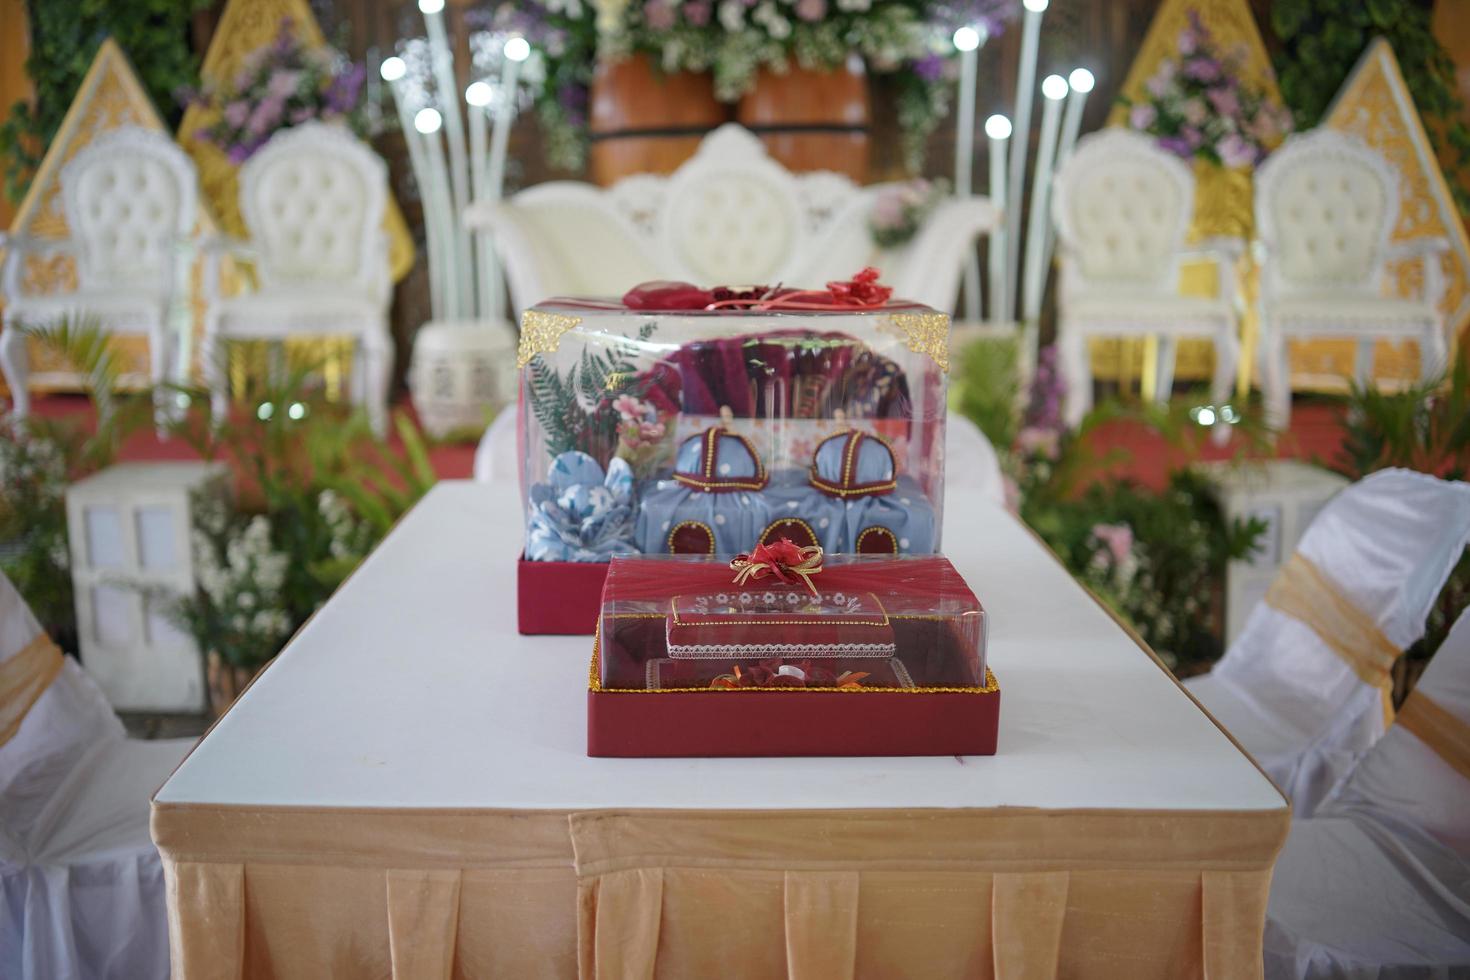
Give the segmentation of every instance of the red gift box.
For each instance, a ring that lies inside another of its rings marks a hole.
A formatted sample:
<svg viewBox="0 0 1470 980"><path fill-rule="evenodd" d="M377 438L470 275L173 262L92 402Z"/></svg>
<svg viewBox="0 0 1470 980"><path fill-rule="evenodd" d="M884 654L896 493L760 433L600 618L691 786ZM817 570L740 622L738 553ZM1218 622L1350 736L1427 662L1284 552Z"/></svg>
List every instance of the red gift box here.
<svg viewBox="0 0 1470 980"><path fill-rule="evenodd" d="M608 570L608 563L578 562L547 562L529 561L522 555L518 561L517 580L518 632L528 635L594 635L597 627L599 604Z"/></svg>
<svg viewBox="0 0 1470 980"><path fill-rule="evenodd" d="M893 642L893 654L822 656L819 651L769 657L768 643L792 639L792 625L719 613L701 628L716 631L728 656L672 658L669 643L678 596L725 595L734 607L743 591L758 607L772 591L778 607L791 587L768 580L732 587L730 568L721 561L670 557L615 558L609 568L589 678L588 755L622 757L986 755L995 753L1000 689L984 662L985 616L983 608L948 560L941 557L836 556L813 579L831 607L834 594L868 596L884 611L877 620L854 611L847 618L883 623ZM819 617L801 638L821 645ZM841 632L829 626L827 635L837 641Z"/></svg>

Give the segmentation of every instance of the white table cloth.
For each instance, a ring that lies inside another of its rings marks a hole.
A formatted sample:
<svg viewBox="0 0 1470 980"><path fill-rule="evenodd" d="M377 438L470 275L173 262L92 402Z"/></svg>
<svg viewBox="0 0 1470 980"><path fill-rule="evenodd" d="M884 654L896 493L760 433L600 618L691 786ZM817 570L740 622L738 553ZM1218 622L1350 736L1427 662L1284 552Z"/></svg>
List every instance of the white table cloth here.
<svg viewBox="0 0 1470 980"><path fill-rule="evenodd" d="M187 976L214 975L210 962L251 975L282 969L287 931L293 947L338 944L313 961L318 969L392 961L395 976L409 976L408 953L388 941L405 935L416 912L405 896L452 894L460 945L429 974L464 972L472 880L451 878L456 849L501 869L518 867L511 835L551 816L526 842L523 865L563 876L545 887L575 903L580 861L607 858L593 832L578 853L577 817L636 818L618 810L666 811L665 817L734 810L783 819L850 810L879 811L900 820L921 817L1068 815L1108 833L1135 814L1166 823L1220 817L1256 828L1255 852L1235 854L1230 833L1201 844L1205 873L1164 914L1185 916L1184 943L1198 955L1203 887L1205 961L1212 955L1209 908L1234 887L1247 890L1244 955L1235 947L1222 972L1258 976L1264 879L1287 828L1287 803L1257 767L1021 525L977 495L951 494L945 516L945 549L992 615L989 656L1003 692L998 756L981 758L593 759L585 756L585 704L591 637L522 637L515 632L515 560L521 544L521 510L514 486L446 482L431 492L218 723L155 797L154 831L170 873L175 968ZM377 906L368 922L310 906L287 924L257 900L270 879L255 868L298 862L330 866L339 859L358 868L373 864L375 877L339 877L342 887L370 887ZM440 851L399 844L420 815L465 830ZM588 893L583 890L577 928L567 927L585 974L594 968ZM341 829L356 814L375 822L372 832L345 846ZM502 820L492 841L475 829L479 813ZM570 972L571 950L546 962L546 972ZM1119 849L1147 864L1147 839ZM984 841L952 841L991 861ZM996 975L1015 975L997 943ZM1244 884L1229 877L1238 868L1257 876ZM617 965L598 960L598 973L618 975ZM314 854L293 852L310 837ZM666 933L659 954L678 938Z"/></svg>

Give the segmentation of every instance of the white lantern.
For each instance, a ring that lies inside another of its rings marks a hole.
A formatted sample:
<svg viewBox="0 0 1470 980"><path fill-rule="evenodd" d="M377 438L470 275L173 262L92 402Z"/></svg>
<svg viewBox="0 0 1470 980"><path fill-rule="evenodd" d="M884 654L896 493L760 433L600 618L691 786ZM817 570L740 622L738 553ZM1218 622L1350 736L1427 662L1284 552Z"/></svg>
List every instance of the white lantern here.
<svg viewBox="0 0 1470 980"><path fill-rule="evenodd" d="M203 661L193 638L172 623L166 605L196 589L191 547L192 503L195 493L228 493L228 467L218 463L162 462L118 464L70 486L66 494L71 562L81 659L116 709L198 713L206 708Z"/></svg>
<svg viewBox="0 0 1470 980"><path fill-rule="evenodd" d="M1229 462L1202 464L1201 468L1215 489L1216 498L1227 522L1239 519L1260 518L1268 527L1251 556L1230 562L1227 569L1226 594L1226 646L1241 633L1251 611L1269 589L1283 562L1295 552L1304 532L1329 499L1350 483L1345 477L1322 468L1293 460L1273 460L1260 463L1237 464Z"/></svg>
<svg viewBox="0 0 1470 980"><path fill-rule="evenodd" d="M495 409L516 399L516 334L507 323L494 321L453 321L426 323L416 334L409 380L415 411L426 432L438 439L455 432L472 431L477 438L482 433Z"/></svg>

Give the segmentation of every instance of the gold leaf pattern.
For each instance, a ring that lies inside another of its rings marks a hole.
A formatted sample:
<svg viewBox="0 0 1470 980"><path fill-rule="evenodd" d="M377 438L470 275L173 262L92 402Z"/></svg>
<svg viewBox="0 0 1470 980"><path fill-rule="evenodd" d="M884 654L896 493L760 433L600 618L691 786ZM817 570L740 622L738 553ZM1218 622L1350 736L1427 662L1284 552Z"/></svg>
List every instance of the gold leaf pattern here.
<svg viewBox="0 0 1470 980"><path fill-rule="evenodd" d="M949 347L950 319L947 314L932 311L921 313L892 313L889 318L895 328L905 336L908 348L912 352L929 356L942 371L947 373L949 369Z"/></svg>
<svg viewBox="0 0 1470 980"><path fill-rule="evenodd" d="M531 308L523 313L521 330L518 347L517 368L524 368L532 358L539 354L558 351L561 337L582 322L582 317L551 313Z"/></svg>
<svg viewBox="0 0 1470 980"><path fill-rule="evenodd" d="M1470 321L1470 242L1390 44L1380 37L1371 44L1335 98L1323 125L1353 134L1384 155L1400 176L1401 195L1400 212L1391 239L1396 242L1431 236L1447 238L1452 248L1440 258L1446 287L1441 305L1452 338L1462 332ZM1393 344L1379 343L1376 376L1416 377L1418 356L1410 358ZM1399 296L1415 296L1422 280L1422 264L1417 260L1393 264L1389 270L1389 281ZM1351 352L1350 341L1343 348Z"/></svg>
<svg viewBox="0 0 1470 980"><path fill-rule="evenodd" d="M13 220L10 231L19 236L46 239L65 239L68 235L59 180L61 171L74 155L102 134L127 124L163 132L167 131L122 50L112 39L103 41ZM28 255L23 270L23 288L37 293L52 294L75 291L77 284L75 260L68 254ZM34 391L75 390L81 383L72 370L35 342L29 344ZM149 362L146 336L119 336L109 339L126 380L141 379L146 383Z"/></svg>

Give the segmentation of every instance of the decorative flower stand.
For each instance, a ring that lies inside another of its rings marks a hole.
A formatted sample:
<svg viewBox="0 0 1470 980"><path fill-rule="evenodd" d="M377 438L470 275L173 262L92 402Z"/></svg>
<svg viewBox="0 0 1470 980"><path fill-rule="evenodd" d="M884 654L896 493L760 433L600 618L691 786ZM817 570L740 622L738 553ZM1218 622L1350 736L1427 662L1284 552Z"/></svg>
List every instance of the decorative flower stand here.
<svg viewBox="0 0 1470 980"><path fill-rule="evenodd" d="M409 380L415 411L425 430L436 439L470 429L477 440L486 427L494 408L515 400L517 388L516 359L517 335L505 322L449 321L426 323L416 334Z"/></svg>
<svg viewBox="0 0 1470 980"><path fill-rule="evenodd" d="M1226 646L1240 634L1252 609L1266 595L1282 564L1295 551L1303 533L1329 499L1350 482L1342 476L1322 468L1293 460L1273 460L1258 464L1239 465L1228 462L1205 464L1200 467L1211 481L1226 521L1258 517L1268 526L1251 557L1229 562L1226 579Z"/></svg>
<svg viewBox="0 0 1470 980"><path fill-rule="evenodd" d="M187 462L117 464L71 486L65 494L81 659L115 708L126 710L199 713L207 705L203 661L193 639L174 624L167 614L167 603L196 589L191 546L192 508L195 493L228 493L228 469L223 464Z"/></svg>

